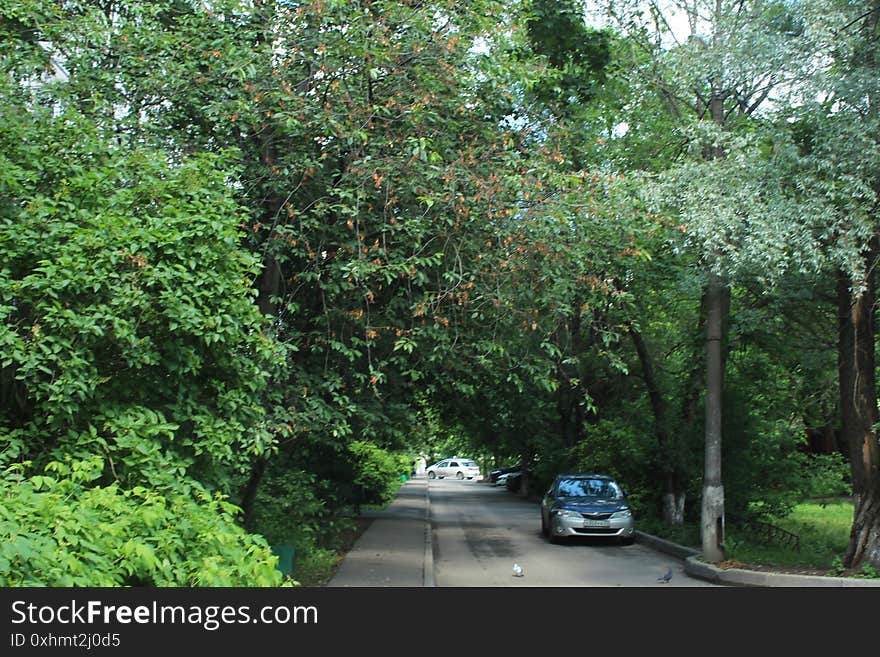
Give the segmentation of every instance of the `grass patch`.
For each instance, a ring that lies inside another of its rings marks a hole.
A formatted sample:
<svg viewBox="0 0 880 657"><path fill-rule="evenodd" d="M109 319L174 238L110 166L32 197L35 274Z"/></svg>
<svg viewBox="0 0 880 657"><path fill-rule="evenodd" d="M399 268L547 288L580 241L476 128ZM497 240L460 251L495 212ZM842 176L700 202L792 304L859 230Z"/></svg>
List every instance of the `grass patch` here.
<svg viewBox="0 0 880 657"><path fill-rule="evenodd" d="M770 519L770 523L795 534L800 538L800 551L758 541L748 532L738 527L728 527L727 550L730 558L743 562L782 566L796 566L830 570L838 568L841 559L847 550L853 514L853 506L851 500L825 503L810 502L799 504L787 517Z"/></svg>
<svg viewBox="0 0 880 657"><path fill-rule="evenodd" d="M372 522L372 518L359 516L352 519L350 526L341 531L337 537L332 548L312 548L294 568L294 578L302 587L321 587L326 585L336 572L345 556L352 548L356 541Z"/></svg>
<svg viewBox="0 0 880 657"><path fill-rule="evenodd" d="M728 522L726 529L726 566L748 569L831 576L878 577L879 573L867 566L861 572L846 572L842 566L842 560L848 548L853 514L852 500L835 500L808 502L797 505L791 513L783 518L770 518L769 523L799 536L799 551L784 546L765 543L753 532ZM700 524L691 522L679 527L671 527L654 518L644 518L639 521L637 529L684 546L701 549Z"/></svg>

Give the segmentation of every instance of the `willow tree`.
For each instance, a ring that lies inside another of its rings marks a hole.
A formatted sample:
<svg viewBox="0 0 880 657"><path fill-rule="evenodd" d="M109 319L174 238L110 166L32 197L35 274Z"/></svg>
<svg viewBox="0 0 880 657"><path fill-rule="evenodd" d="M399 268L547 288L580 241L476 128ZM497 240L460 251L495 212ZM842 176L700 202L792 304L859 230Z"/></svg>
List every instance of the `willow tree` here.
<svg viewBox="0 0 880 657"><path fill-rule="evenodd" d="M652 208L676 217L684 232L684 244L699 253L703 274L703 303L705 314L705 442L701 532L704 557L715 562L724 557L724 492L721 467L722 411L726 319L729 312L729 286L736 277L761 272L768 281L789 265L791 251L810 247L786 220L792 211L789 198L761 149L774 140L762 132L758 119L783 100L809 72L811 60L801 55L809 50L800 24L785 2L728 2L720 0L658 3L633 1L598 3L593 17L623 33L632 53L624 65L638 90L660 99L665 108L664 139L678 139L677 153L661 173L646 178L645 190ZM644 133L653 134L651 125L634 111L623 119L622 141L644 139ZM668 503L681 509L681 501L672 497ZM629 106L635 110L640 104L636 98Z"/></svg>

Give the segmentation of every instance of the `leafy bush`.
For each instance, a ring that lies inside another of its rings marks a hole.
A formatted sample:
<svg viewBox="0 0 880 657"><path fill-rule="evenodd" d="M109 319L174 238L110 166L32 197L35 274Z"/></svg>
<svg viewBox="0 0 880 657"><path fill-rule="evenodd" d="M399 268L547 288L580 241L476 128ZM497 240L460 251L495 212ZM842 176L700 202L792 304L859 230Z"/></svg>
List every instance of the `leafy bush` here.
<svg viewBox="0 0 880 657"><path fill-rule="evenodd" d="M218 494L211 494L195 482L184 480L177 490L152 490L139 485L127 490L114 483L105 486L93 484L103 468L101 456L82 461L51 462L43 474L32 474L22 465L9 468L0 482L0 586L275 586L282 583L281 573L274 567L277 560L262 537L248 534L236 524L237 509Z"/></svg>
<svg viewBox="0 0 880 657"><path fill-rule="evenodd" d="M850 479L850 466L845 457L838 453L830 454L813 454L804 456L802 493L805 498L820 498L852 495L852 490Z"/></svg>
<svg viewBox="0 0 880 657"><path fill-rule="evenodd" d="M315 558L322 547L335 545L337 536L351 526L352 520L344 515L344 510L334 506L333 501L324 495L326 482L320 481L314 474L284 463L268 472L259 490L254 508L254 528L271 543L292 545L296 552L296 573L305 559Z"/></svg>
<svg viewBox="0 0 880 657"><path fill-rule="evenodd" d="M171 163L163 153L112 144L71 105L56 115L20 101L9 90L8 76L0 80L0 308L0 491L3 495L0 576L5 585L273 585L281 582L264 540L236 527L237 509L226 501L232 478L272 441L262 424L261 394L276 357L274 345L262 334L263 321L253 301L252 281L259 261L239 247L241 211L235 201L224 156L196 156Z"/></svg>
<svg viewBox="0 0 880 657"><path fill-rule="evenodd" d="M223 483L223 467L242 467L249 451L261 449L268 437L255 430L262 413L256 394L264 387L264 374L271 361L270 343L260 335L261 320L247 283L258 263L238 248L237 210L222 176L204 174L222 164L215 158L195 158L173 169L149 152L125 155L101 150L94 142L87 163L68 153L70 170L61 184L45 179L46 189L29 189L30 179L23 181L19 203L28 212L0 213L0 317L4 397L10 401L0 421L8 443L5 459L50 460L50 450L78 450L81 436L96 435L101 444L88 447L105 451L115 460L116 475L128 485L149 483L145 465L151 458L141 453L144 429L153 424L155 442L200 478ZM62 155L47 148L47 162Z"/></svg>
<svg viewBox="0 0 880 657"><path fill-rule="evenodd" d="M799 449L803 440L803 424L790 413L788 381L785 370L774 364L766 353L753 348L732 353L724 397L724 416L722 450L726 513L733 518L745 518L751 514L784 516L801 500L802 454ZM757 389L751 382L762 380L764 385Z"/></svg>
<svg viewBox="0 0 880 657"><path fill-rule="evenodd" d="M401 458L397 455L387 451L368 441L352 441L349 448L355 470L354 485L359 488L360 502L366 504L375 504L382 505L390 502L400 486L402 474L409 474L409 458Z"/></svg>

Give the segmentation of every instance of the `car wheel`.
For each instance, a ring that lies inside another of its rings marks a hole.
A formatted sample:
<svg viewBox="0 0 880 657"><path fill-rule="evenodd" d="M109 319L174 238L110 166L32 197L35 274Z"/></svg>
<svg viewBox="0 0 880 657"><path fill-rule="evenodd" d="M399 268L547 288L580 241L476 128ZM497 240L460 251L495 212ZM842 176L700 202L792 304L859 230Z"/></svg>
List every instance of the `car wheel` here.
<svg viewBox="0 0 880 657"><path fill-rule="evenodd" d="M623 537L619 539L619 543L622 545L627 546L631 545L634 543L634 539L633 535L628 537Z"/></svg>
<svg viewBox="0 0 880 657"><path fill-rule="evenodd" d="M459 480L463 480L464 479L464 475L462 472L458 472L455 477Z"/></svg>
<svg viewBox="0 0 880 657"><path fill-rule="evenodd" d="M561 539L557 536L552 519L551 519L548 526L547 531L547 535L550 543L555 544L559 544Z"/></svg>
<svg viewBox="0 0 880 657"><path fill-rule="evenodd" d="M433 480L434 478L435 480L436 476L435 472L431 471L429 471L428 474L428 478Z"/></svg>

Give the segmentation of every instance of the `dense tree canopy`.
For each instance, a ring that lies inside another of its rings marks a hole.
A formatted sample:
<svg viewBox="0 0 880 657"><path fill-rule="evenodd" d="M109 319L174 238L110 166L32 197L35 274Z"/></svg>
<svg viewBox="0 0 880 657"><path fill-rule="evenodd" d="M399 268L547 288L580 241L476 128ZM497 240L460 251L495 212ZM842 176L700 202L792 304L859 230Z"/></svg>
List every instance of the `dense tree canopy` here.
<svg viewBox="0 0 880 657"><path fill-rule="evenodd" d="M564 468L605 469L625 481L639 513L673 523L697 520L699 503L732 520L785 510L817 488L855 494L856 514L848 565L880 564L873 308L877 249L876 3L748 2L580 3L567 0L394 2L382 0L158 0L154 2L28 0L0 5L0 421L2 481L0 581L10 584L276 585L282 582L268 544L288 543L317 560L359 505L387 501L415 458L455 445L495 462L528 464L525 495Z"/></svg>

